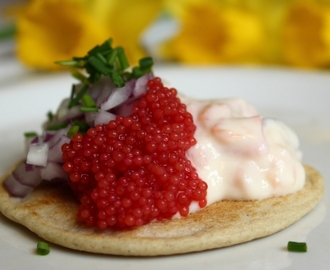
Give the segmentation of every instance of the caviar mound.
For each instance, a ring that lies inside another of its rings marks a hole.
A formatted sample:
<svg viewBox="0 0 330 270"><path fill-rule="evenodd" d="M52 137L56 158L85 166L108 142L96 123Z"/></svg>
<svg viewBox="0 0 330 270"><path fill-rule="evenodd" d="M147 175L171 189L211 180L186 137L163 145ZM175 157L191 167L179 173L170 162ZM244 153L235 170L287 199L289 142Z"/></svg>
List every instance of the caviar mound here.
<svg viewBox="0 0 330 270"><path fill-rule="evenodd" d="M199 178L197 172L185 155L185 151L195 144L194 132L196 128L191 115L186 109L186 105L180 102L175 89L167 89L158 77L147 82L147 93L134 103L131 116L125 117L119 116L105 125L98 125L88 130L85 136L79 133L74 136L70 143L62 146L64 169L70 176L70 185L80 202L78 213L78 219L90 226L97 226L102 229L110 227L120 229L147 224L153 220L171 219L177 212L182 216L189 215L189 207L192 202L197 202L200 208L206 207L207 184Z"/></svg>

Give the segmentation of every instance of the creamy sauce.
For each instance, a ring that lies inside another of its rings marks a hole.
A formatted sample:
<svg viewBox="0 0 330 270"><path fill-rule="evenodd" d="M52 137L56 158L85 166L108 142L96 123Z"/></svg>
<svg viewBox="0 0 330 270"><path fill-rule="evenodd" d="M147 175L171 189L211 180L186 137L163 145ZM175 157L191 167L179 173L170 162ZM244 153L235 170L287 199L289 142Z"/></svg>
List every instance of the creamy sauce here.
<svg viewBox="0 0 330 270"><path fill-rule="evenodd" d="M293 193L303 188L305 181L305 172L301 162L301 155L298 138L292 130L279 121L272 119L266 119L259 115L255 108L241 99L227 99L212 101L196 101L184 97L180 99L187 105L187 109L192 115L197 128L195 135L198 143L187 151L187 156L197 170L199 177L209 184L207 197L208 205L220 200L258 200ZM191 212L198 210L198 206L192 203Z"/></svg>

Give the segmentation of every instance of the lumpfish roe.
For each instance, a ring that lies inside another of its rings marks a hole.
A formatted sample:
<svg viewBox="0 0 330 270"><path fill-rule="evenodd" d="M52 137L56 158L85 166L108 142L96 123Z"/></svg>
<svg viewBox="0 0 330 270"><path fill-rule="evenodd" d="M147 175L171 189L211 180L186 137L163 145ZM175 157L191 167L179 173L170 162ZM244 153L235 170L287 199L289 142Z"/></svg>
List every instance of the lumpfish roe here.
<svg viewBox="0 0 330 270"><path fill-rule="evenodd" d="M109 227L120 229L146 224L154 220L170 219L177 213L186 217L189 213L189 206L194 200L202 208L206 206L207 184L199 178L197 172L185 155L185 151L197 143L193 135L196 129L191 114L187 112L185 104L181 103L174 88L169 89L164 86L159 78L155 78L147 82L147 92L135 104L129 117L119 117L105 125L99 125L89 129L85 136L79 133L74 136L70 142L62 146L64 164L63 168L70 176L70 184L80 202L78 213L78 219L90 226L97 226L103 230Z"/></svg>

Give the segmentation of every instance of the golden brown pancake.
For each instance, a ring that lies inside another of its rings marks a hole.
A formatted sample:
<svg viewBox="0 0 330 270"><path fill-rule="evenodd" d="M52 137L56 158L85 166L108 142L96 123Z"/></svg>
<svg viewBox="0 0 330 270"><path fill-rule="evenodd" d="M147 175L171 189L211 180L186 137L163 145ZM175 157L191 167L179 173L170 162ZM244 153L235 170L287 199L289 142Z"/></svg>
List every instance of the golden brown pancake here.
<svg viewBox="0 0 330 270"><path fill-rule="evenodd" d="M249 241L275 233L289 226L299 220L314 208L322 197L324 190L324 182L320 174L313 167L305 166L306 174L306 183L303 189L296 193L290 195L254 201L221 201L213 204L185 218L153 223L125 231L99 230L95 228L89 228L77 221L76 217L78 204L68 187L64 184L56 184L44 183L23 199L10 197L1 183L0 188L0 211L8 218L23 225L44 239L62 246L77 250L98 253L131 256L154 256L193 252L229 246ZM1 179L2 183L6 176Z"/></svg>

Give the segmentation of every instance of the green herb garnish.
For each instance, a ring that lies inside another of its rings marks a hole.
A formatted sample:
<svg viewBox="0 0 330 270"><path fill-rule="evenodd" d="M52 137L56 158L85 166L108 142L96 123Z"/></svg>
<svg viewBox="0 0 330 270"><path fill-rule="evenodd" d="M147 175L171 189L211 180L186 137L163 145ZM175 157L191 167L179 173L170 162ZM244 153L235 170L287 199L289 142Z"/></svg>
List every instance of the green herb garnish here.
<svg viewBox="0 0 330 270"><path fill-rule="evenodd" d="M61 123L58 123L51 125L46 128L46 130L50 131L54 131L62 129L67 127L68 125L68 123L64 123L65 122Z"/></svg>
<svg viewBox="0 0 330 270"><path fill-rule="evenodd" d="M24 135L26 138L29 138L38 136L39 135L35 132L25 132Z"/></svg>
<svg viewBox="0 0 330 270"><path fill-rule="evenodd" d="M87 77L83 74L77 70L72 70L71 73L72 76L84 84L88 84L89 82Z"/></svg>
<svg viewBox="0 0 330 270"><path fill-rule="evenodd" d="M70 60L60 61L54 62L57 64L68 67L73 68L72 75L85 84L87 83L91 84L99 80L103 76L107 76L111 78L113 82L117 87L121 87L125 85L126 81L133 77L137 78L151 71L153 65L153 61L151 57L146 57L140 60L138 68L140 72L134 72L134 76L127 76L128 70L127 70L130 66L123 48L119 46L119 47L112 48L112 39L109 39L102 44L96 46L89 51L86 56L80 57L74 57ZM76 69L84 69L87 73L87 77L86 77Z"/></svg>
<svg viewBox="0 0 330 270"><path fill-rule="evenodd" d="M73 90L71 96L70 102L68 107L69 109L79 104L79 102L88 89L89 86L86 84L85 84L76 95L77 96L73 97L74 89Z"/></svg>
<svg viewBox="0 0 330 270"><path fill-rule="evenodd" d="M50 110L47 114L47 117L49 121L52 121L54 116L52 112Z"/></svg>
<svg viewBox="0 0 330 270"><path fill-rule="evenodd" d="M150 72L152 67L154 63L152 58L150 57L146 57L141 59L140 58L139 65L142 71L143 70L147 72Z"/></svg>
<svg viewBox="0 0 330 270"><path fill-rule="evenodd" d="M82 112L98 112L99 108L95 107L86 107L82 106L78 109Z"/></svg>
<svg viewBox="0 0 330 270"><path fill-rule="evenodd" d="M87 132L90 127L89 125L82 121L78 120L74 120L72 121L73 125L80 127L79 128L79 132L83 134Z"/></svg>
<svg viewBox="0 0 330 270"><path fill-rule="evenodd" d="M126 70L129 66L128 60L127 59L123 48L122 47L118 47L117 50L117 55L119 63L119 69L122 71Z"/></svg>
<svg viewBox="0 0 330 270"><path fill-rule="evenodd" d="M79 126L75 125L76 126L72 126L67 133L68 138L69 137L72 137L77 134L79 130Z"/></svg>
<svg viewBox="0 0 330 270"><path fill-rule="evenodd" d="M307 244L303 242L295 242L289 241L287 247L288 251L299 252L307 252Z"/></svg>
<svg viewBox="0 0 330 270"><path fill-rule="evenodd" d="M105 63L104 63L95 56L92 56L87 59L88 63L94 67L97 71L103 75L109 75L111 71L111 69L105 65L107 64Z"/></svg>
<svg viewBox="0 0 330 270"><path fill-rule="evenodd" d="M103 43L94 47L83 57L74 57L70 60L60 61L54 63L73 69L71 71L72 76L82 82L84 86L77 94L73 85L70 100L68 107L70 109L75 106L81 106L81 100L85 106L80 107L80 111L87 112L99 110L94 106L86 104L82 99L90 85L98 81L105 76L110 78L116 87L123 87L125 83L133 78L138 78L152 71L153 61L152 57L147 57L143 58L139 61L139 65L129 70L130 66L124 50L121 46L112 48L112 39L108 39Z"/></svg>
<svg viewBox="0 0 330 270"><path fill-rule="evenodd" d="M82 96L82 100L83 104L87 107L96 107L96 105L94 101L91 97L90 95L86 95L86 94Z"/></svg>
<svg viewBox="0 0 330 270"><path fill-rule="evenodd" d="M49 244L48 244L44 242L40 241L39 243L38 241L36 252L39 255L48 255L50 252L50 248Z"/></svg>

